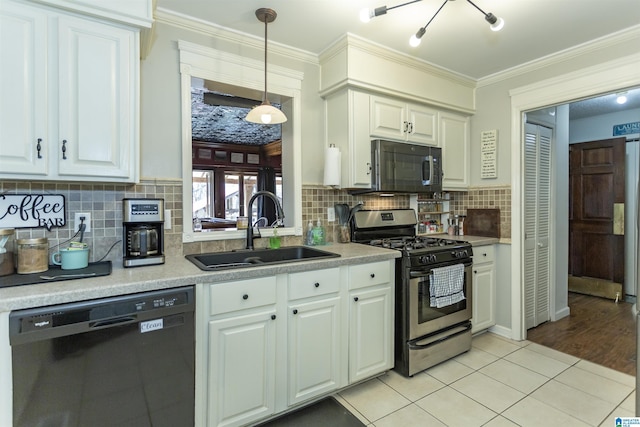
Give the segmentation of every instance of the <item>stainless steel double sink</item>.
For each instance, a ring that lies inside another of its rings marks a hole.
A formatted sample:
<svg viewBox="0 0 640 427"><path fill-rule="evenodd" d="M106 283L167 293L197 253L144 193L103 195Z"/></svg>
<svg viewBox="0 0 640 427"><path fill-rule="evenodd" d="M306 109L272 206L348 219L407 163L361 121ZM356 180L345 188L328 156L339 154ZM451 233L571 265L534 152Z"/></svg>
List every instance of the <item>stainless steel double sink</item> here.
<svg viewBox="0 0 640 427"><path fill-rule="evenodd" d="M215 271L223 269L243 268L295 262L319 259L341 257L337 254L304 246L289 246L276 249L238 250L234 251L186 255L186 258L200 269L206 271Z"/></svg>

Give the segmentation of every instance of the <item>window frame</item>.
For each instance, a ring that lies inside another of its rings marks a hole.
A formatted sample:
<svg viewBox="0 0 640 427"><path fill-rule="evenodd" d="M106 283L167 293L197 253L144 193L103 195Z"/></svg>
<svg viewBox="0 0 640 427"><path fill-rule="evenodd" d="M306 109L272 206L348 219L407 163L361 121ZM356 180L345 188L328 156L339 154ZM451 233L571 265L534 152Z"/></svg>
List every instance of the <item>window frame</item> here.
<svg viewBox="0 0 640 427"><path fill-rule="evenodd" d="M193 77L220 83L261 93L264 85L264 63L262 59L252 59L189 42L178 40L180 63L181 118L182 126L183 212L192 212L192 163L191 104L191 82ZM302 100L301 91L304 73L270 63L268 75L269 91L273 97L281 97L282 108L289 120L283 124L282 134L283 152L283 194L292 195L285 200L285 226L278 228L278 235L302 235L302 210L301 131L302 125L301 106ZM194 232L190 214L183 215L182 243L213 240L240 239L247 237L244 230L228 230L223 233L215 232ZM256 58L261 57L262 50L256 47ZM271 231L267 229L262 236L271 236Z"/></svg>

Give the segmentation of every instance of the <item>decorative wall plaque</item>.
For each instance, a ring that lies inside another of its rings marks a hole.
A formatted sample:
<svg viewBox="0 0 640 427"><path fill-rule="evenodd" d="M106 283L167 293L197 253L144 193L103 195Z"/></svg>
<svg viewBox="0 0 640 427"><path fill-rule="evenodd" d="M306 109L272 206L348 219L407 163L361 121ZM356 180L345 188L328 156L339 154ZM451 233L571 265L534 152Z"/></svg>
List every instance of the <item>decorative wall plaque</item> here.
<svg viewBox="0 0 640 427"><path fill-rule="evenodd" d="M0 228L45 228L50 231L52 227L63 227L66 223L66 217L65 200L63 195L43 194L0 194Z"/></svg>
<svg viewBox="0 0 640 427"><path fill-rule="evenodd" d="M497 178L497 130L481 131L481 178Z"/></svg>

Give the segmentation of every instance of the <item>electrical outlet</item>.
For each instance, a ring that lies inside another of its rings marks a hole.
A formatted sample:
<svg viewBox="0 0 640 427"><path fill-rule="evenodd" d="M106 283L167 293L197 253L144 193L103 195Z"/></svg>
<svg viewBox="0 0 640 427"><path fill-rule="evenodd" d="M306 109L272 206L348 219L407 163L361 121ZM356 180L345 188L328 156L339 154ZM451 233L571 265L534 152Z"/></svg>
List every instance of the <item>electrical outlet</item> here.
<svg viewBox="0 0 640 427"><path fill-rule="evenodd" d="M80 224L83 222L80 219L80 217L84 217L85 230L85 234L86 233L91 231L91 214L89 213L75 213L74 222L74 233L79 231Z"/></svg>

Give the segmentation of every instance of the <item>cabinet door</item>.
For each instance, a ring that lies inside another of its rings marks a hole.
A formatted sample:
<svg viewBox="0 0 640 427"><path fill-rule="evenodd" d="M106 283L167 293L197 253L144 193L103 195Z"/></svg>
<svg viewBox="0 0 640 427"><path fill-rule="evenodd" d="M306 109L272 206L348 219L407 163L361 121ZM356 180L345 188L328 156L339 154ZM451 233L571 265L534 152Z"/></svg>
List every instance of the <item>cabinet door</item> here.
<svg viewBox="0 0 640 427"><path fill-rule="evenodd" d="M355 382L392 368L394 363L393 346L393 295L390 286L370 290L366 288L350 292L350 300L349 383Z"/></svg>
<svg viewBox="0 0 640 427"><path fill-rule="evenodd" d="M406 103L386 98L371 96L370 107L370 137L389 138L395 140L406 140L409 123L407 116Z"/></svg>
<svg viewBox="0 0 640 427"><path fill-rule="evenodd" d="M238 316L209 322L209 361L208 426L241 426L274 413L275 403L275 380L276 360L275 356L276 330L275 309L255 314Z"/></svg>
<svg viewBox="0 0 640 427"><path fill-rule="evenodd" d="M438 145L438 111L421 106L410 104L407 108L407 112L409 125L408 134L408 140L412 142L421 143L431 145Z"/></svg>
<svg viewBox="0 0 640 427"><path fill-rule="evenodd" d="M0 97L0 164L1 177L6 174L48 175L48 158L47 109L48 101L46 80L47 64L46 43L47 17L45 13L34 8L3 1L0 5Z"/></svg>
<svg viewBox="0 0 640 427"><path fill-rule="evenodd" d="M289 304L289 404L291 405L334 390L340 386L340 329L341 325L340 306L340 297L335 297L317 301L298 304Z"/></svg>
<svg viewBox="0 0 640 427"><path fill-rule="evenodd" d="M443 189L467 189L469 186L469 170L470 166L469 157L469 122L467 117L450 113L443 113L440 113L440 136L442 148L443 180Z"/></svg>
<svg viewBox="0 0 640 427"><path fill-rule="evenodd" d="M37 1L50 4L54 7L72 10L89 15L93 15L121 22L144 27L151 27L153 21L152 4L152 0L102 0L98 1L92 0L37 0Z"/></svg>
<svg viewBox="0 0 640 427"><path fill-rule="evenodd" d="M495 325L495 286L494 263L492 262L473 265L473 279L472 284L473 288L472 309L472 332L481 331Z"/></svg>
<svg viewBox="0 0 640 427"><path fill-rule="evenodd" d="M134 31L97 22L80 19L69 16L60 16L58 20L58 34L59 132L57 144L58 169L61 176L75 176L109 178L106 181L135 181L136 162L137 126L135 125L137 93L135 83L137 79L137 37Z"/></svg>
<svg viewBox="0 0 640 427"><path fill-rule="evenodd" d="M325 103L327 124L326 130L328 142L334 144L340 149L342 157L341 174L341 188L371 188L371 146L369 134L369 94L350 90L339 92L328 97Z"/></svg>

